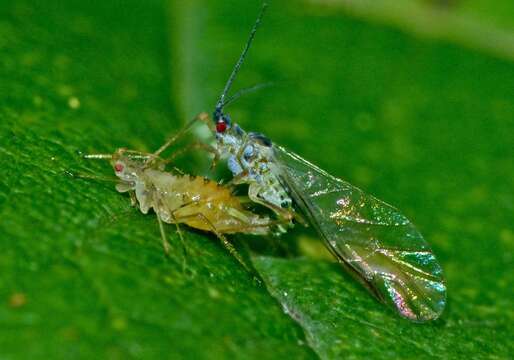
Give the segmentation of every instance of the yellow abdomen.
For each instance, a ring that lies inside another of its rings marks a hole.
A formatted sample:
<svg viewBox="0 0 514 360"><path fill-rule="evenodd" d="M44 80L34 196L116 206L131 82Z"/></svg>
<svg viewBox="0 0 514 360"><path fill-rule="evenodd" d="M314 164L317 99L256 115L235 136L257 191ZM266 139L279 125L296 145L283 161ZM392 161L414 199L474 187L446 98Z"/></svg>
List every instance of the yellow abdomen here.
<svg viewBox="0 0 514 360"><path fill-rule="evenodd" d="M223 233L230 233L239 232L255 234L264 234L269 230L265 225L270 219L253 214L243 207L238 197L233 194L231 187L220 185L213 181L202 177L191 177L187 175L177 176L153 170L147 170L148 180L155 186L154 199L154 208L164 222L173 223L184 223L191 227L202 230Z"/></svg>

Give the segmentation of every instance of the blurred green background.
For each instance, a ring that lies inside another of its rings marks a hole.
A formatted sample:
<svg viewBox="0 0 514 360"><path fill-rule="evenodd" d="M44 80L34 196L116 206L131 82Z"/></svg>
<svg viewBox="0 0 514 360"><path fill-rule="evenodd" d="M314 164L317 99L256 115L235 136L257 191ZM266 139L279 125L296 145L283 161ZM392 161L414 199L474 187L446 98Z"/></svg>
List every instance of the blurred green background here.
<svg viewBox="0 0 514 360"><path fill-rule="evenodd" d="M65 170L111 174L108 164L82 161L80 153L109 152L121 146L144 150L155 149L187 120L201 111L211 111L260 7L260 1L19 1L2 0L0 10L0 359L135 358L324 358L471 358L504 359L513 354L514 159L514 6L512 1L454 0L361 0L270 1L271 6L234 88L272 81L276 86L242 98L227 110L244 129L262 132L325 169L400 208L422 231L446 272L449 304L441 319L431 324L412 324L387 310L333 263L319 255L313 231L293 229L280 243L291 252L274 251L273 239L234 238L265 281L257 285L212 236L187 230L187 270L183 272L181 244L170 225L171 259L163 257L155 216L143 216L112 185L66 177ZM181 161L186 170L207 175L206 164L197 154ZM257 243L257 250L247 251L246 242Z"/></svg>

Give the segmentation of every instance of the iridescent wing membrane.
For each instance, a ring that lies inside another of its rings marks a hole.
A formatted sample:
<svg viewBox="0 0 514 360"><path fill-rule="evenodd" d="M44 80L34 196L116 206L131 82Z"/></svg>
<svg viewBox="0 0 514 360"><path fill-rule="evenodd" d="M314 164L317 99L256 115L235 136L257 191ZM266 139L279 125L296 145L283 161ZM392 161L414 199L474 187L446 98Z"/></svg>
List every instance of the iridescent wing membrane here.
<svg viewBox="0 0 514 360"><path fill-rule="evenodd" d="M441 269L430 248L414 225L394 208L344 181L334 177L298 156L278 146L274 146L275 165L279 167L280 175L298 206L307 216L312 224L323 238L327 246L334 256L376 296L383 302L392 307L404 317L418 322L437 319L444 309L446 298L446 289Z"/></svg>

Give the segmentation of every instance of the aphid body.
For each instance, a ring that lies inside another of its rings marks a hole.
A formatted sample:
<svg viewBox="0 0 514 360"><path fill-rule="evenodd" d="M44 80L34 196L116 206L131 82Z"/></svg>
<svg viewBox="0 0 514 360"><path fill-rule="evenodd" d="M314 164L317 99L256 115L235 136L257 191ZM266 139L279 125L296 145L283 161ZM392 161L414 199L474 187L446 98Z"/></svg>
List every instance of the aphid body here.
<svg viewBox="0 0 514 360"><path fill-rule="evenodd" d="M165 171L165 166L169 161L161 159L154 154L146 154L121 148L111 155L98 154L86 155L89 159L109 159L117 178L116 190L123 193L128 192L131 197L133 205L138 206L142 213L146 214L153 208L159 222L164 250L168 254L169 248L164 229L163 222L176 225L183 224L193 228L214 233L222 242L229 252L248 270L247 266L230 242L223 235L239 233L255 235L267 235L279 222L271 220L267 217L259 215L245 208L244 203L246 198L234 195L232 186L222 185L203 177L194 177L178 172L174 173Z"/></svg>
<svg viewBox="0 0 514 360"><path fill-rule="evenodd" d="M119 149L112 157L111 161L116 175L120 181L115 188L120 192L133 192L142 213L147 214L152 207L160 219L167 223L183 223L191 227L207 231L215 231L221 233L229 233L244 232L257 235L262 235L268 232L269 219L255 214L244 208L241 202L241 198L234 195L231 187L221 185L209 179L182 174L175 174L161 170L162 166L156 161L152 167L145 167L144 163L130 157L130 154L126 154L124 149Z"/></svg>
<svg viewBox="0 0 514 360"><path fill-rule="evenodd" d="M444 309L446 301L446 289L441 268L430 248L414 225L395 208L377 199L345 181L331 175L295 154L273 143L263 134L246 132L230 120L229 116L223 113L223 108L239 95L237 94L227 100L225 98L250 46L263 14L261 10L244 49L227 82L213 114L214 123L210 126L216 137L216 148L220 156L227 158L227 164L233 175L233 184L249 184L248 198L273 210L279 219L286 224L292 225L292 219L300 219L298 211L315 227L327 247L341 264L380 300L408 319L421 322L438 318ZM202 119L209 117L203 114Z"/></svg>

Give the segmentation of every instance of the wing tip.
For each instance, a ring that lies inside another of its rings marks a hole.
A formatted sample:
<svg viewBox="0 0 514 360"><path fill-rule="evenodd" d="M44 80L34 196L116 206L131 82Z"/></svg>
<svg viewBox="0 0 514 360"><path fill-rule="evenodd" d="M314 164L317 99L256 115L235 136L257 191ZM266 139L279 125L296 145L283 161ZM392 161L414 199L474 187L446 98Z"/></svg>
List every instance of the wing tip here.
<svg viewBox="0 0 514 360"><path fill-rule="evenodd" d="M400 291L393 286L388 286L388 291L390 296L389 300L400 316L414 322L422 323L437 320L443 314L446 304L446 287L444 282L440 282L437 287L433 287L431 296L409 297L404 296Z"/></svg>

